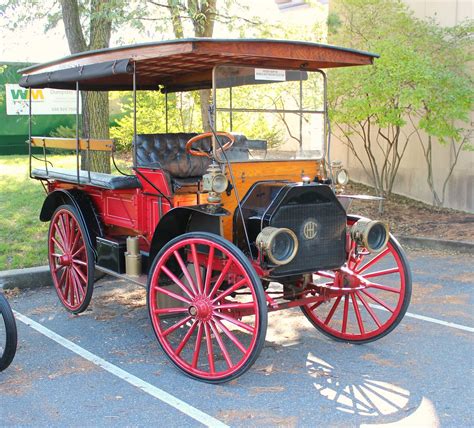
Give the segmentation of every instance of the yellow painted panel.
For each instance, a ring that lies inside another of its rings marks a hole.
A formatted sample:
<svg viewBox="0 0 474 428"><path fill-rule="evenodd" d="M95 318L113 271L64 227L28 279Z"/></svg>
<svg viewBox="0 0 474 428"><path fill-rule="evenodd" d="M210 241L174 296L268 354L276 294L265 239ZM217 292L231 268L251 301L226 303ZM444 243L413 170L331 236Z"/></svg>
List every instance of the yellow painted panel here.
<svg viewBox="0 0 474 428"><path fill-rule="evenodd" d="M318 175L320 162L315 160L292 160L290 161L278 161L244 162L232 163L232 168L239 196L242 199L253 184L258 181L267 180L288 180L297 182L301 181L303 175L312 178ZM222 195L223 206L233 214L237 205L234 191L229 197L224 192ZM225 238L232 241L232 216L223 217L223 229ZM226 176L230 177L228 171Z"/></svg>

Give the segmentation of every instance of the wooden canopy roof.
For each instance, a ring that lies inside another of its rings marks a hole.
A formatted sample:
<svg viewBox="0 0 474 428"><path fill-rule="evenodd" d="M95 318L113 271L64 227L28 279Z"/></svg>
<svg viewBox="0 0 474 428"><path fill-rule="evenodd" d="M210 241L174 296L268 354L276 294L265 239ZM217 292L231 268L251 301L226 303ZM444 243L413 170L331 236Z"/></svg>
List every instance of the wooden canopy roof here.
<svg viewBox="0 0 474 428"><path fill-rule="evenodd" d="M227 64L265 68L314 71L319 69L372 64L376 54L317 43L258 39L218 39L197 38L166 41L132 45L80 53L47 63L35 65L21 70L23 77L19 85L32 88L49 87L63 89L74 89L77 81L81 90L128 90L132 88L134 67L136 70L136 83L138 89L161 89L171 91L207 88L212 87L212 71L215 66Z"/></svg>

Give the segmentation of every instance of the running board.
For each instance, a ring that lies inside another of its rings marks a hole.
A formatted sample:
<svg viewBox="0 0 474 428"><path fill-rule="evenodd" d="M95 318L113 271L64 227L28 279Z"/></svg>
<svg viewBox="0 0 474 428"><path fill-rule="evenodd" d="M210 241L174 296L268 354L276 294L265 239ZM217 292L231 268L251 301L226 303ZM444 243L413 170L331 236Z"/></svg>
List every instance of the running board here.
<svg viewBox="0 0 474 428"><path fill-rule="evenodd" d="M121 274L109 269L96 265L95 268L99 271L118 278L135 283L136 284L142 286L146 288L147 284L147 275L143 274L137 277L135 276L130 276L125 274Z"/></svg>

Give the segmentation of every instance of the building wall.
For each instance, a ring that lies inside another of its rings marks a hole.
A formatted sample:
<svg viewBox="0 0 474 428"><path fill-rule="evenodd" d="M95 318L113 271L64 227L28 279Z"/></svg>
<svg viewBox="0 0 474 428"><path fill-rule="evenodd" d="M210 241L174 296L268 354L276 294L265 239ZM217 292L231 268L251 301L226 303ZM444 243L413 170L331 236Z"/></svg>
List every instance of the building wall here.
<svg viewBox="0 0 474 428"><path fill-rule="evenodd" d="M418 141L414 140L409 145L400 166L394 186L394 192L431 204L434 201L426 180L427 169L421 146ZM474 212L474 152L462 151L451 178L448 183L446 190L446 198L444 206L465 211ZM418 18L433 18L445 26L453 26L467 18L473 18L473 2L462 0L405 0L406 4L410 7ZM341 159L348 168L352 178L357 181L367 184L371 184L370 177L365 173L355 157L350 153L348 148L335 136L332 147L332 159ZM433 142L433 159L435 186L440 192L453 157L452 148ZM474 115L471 111L470 124L463 124L464 127L468 126L472 127L474 123ZM405 134L410 132L409 126L404 128ZM472 137L470 144L474 144ZM383 159L379 154L378 159Z"/></svg>

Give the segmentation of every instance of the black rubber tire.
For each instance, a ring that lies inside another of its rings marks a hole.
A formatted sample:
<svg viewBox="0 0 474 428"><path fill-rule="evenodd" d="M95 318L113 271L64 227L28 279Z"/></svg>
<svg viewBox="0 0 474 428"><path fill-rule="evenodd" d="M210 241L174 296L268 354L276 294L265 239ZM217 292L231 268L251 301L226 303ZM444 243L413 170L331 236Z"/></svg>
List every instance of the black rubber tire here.
<svg viewBox="0 0 474 428"><path fill-rule="evenodd" d="M218 235L206 232L190 232L179 236L170 241L159 251L154 260L148 275L147 294L147 304L150 320L153 324L150 303L150 292L152 273L156 268L157 263L166 251L177 242L191 238L203 238L214 241L221 245L233 254L248 274L252 281L258 305L260 324L257 334L256 344L250 356L240 369L233 373L225 377L218 379L211 379L191 374L182 368L170 357L161 343L158 335L154 329L155 335L160 346L165 354L176 367L187 376L193 379L212 384L219 384L228 382L244 374L254 363L258 357L264 345L265 341L268 322L268 317L266 300L264 290L260 279L248 259L241 250L229 241Z"/></svg>
<svg viewBox="0 0 474 428"><path fill-rule="evenodd" d="M17 331L16 322L11 308L5 296L0 292L0 321L4 324L6 336L5 349L4 347L3 352L0 356L0 371L5 370L11 363L16 353L17 345Z"/></svg>
<svg viewBox="0 0 474 428"><path fill-rule="evenodd" d="M367 339L355 339L353 340L340 338L323 329L311 319L311 315L308 312L305 306L300 306L300 308L308 320L315 328L326 336L336 341L355 344L363 344L372 342L380 339L387 335L395 329L404 317L410 303L412 291L412 276L408 260L404 251L400 244L392 234L390 234L389 242L400 258L404 268L405 284L405 293L402 305L399 313L388 328L374 337ZM362 217L354 215L348 215L348 222L354 222L362 218Z"/></svg>
<svg viewBox="0 0 474 428"><path fill-rule="evenodd" d="M87 254L88 265L87 268L87 288L85 297L81 305L77 309L72 310L65 305L59 295L58 289L54 286L59 298L65 309L74 314L79 314L86 310L91 301L95 279L95 260L94 253L86 238L87 227L77 209L72 205L67 204L59 206L52 215L51 219L55 218L57 212L61 210L68 210L74 218L80 228ZM48 233L48 254L49 252L49 241L51 233L52 221L51 221ZM51 260L49 263L51 269ZM51 276L53 276L53 274L51 270ZM52 278L53 282L54 285L54 278Z"/></svg>

